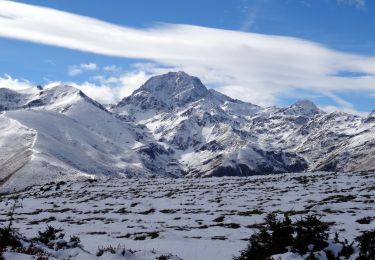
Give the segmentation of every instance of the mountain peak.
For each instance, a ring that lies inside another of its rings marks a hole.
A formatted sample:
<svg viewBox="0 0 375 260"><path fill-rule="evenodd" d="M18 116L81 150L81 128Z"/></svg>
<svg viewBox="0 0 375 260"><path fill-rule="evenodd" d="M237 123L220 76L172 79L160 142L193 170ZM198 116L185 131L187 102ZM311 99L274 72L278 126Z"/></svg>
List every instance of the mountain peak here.
<svg viewBox="0 0 375 260"><path fill-rule="evenodd" d="M200 96L206 95L209 92L199 79L199 78L191 76L186 73L182 71L172 72L158 76L151 77L144 85L142 85L139 91L146 91L151 92L154 96L164 98L173 98L184 103L184 99L189 97L185 94L194 94Z"/></svg>
<svg viewBox="0 0 375 260"><path fill-rule="evenodd" d="M308 107L316 109L318 109L318 108L315 104L315 103L309 100L305 99L299 99L301 100L297 100L292 106L299 107L306 107L304 108Z"/></svg>
<svg viewBox="0 0 375 260"><path fill-rule="evenodd" d="M98 107L103 110L107 111L101 104L93 100L87 96L79 89L75 87L68 85L58 85L41 90L38 95L29 101L24 107L37 107L48 106L52 109L60 111L64 111L71 106L71 105L84 100L84 101L92 104L93 105Z"/></svg>
<svg viewBox="0 0 375 260"><path fill-rule="evenodd" d="M190 75L182 71L171 72L161 75L152 77L130 96L121 101L117 106L120 107L125 105L133 100L134 101L144 107L162 109L169 109L202 99L210 93L198 78Z"/></svg>
<svg viewBox="0 0 375 260"><path fill-rule="evenodd" d="M375 121L375 110L374 110L364 119L364 123L374 123Z"/></svg>
<svg viewBox="0 0 375 260"><path fill-rule="evenodd" d="M70 94L80 94L81 92L80 90L72 86L68 85L58 85L48 88L42 90L41 93L49 93L69 95Z"/></svg>
<svg viewBox="0 0 375 260"><path fill-rule="evenodd" d="M302 100L299 100L287 108L286 111L287 111L292 114L300 115L305 116L309 116L307 117L313 116L322 112L312 101L304 99L300 99Z"/></svg>

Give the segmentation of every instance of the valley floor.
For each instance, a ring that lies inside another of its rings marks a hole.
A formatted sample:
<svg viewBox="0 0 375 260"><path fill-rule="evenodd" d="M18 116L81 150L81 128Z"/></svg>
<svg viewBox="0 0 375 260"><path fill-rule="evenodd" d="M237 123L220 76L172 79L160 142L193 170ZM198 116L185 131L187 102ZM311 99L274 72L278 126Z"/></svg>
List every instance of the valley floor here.
<svg viewBox="0 0 375 260"><path fill-rule="evenodd" d="M340 236L350 241L362 231L375 228L375 175L372 171L365 173L320 173L272 175L243 178L166 179L114 179L52 184L37 186L17 194L23 207L16 210L14 226L23 234L30 238L37 236L38 231L43 230L49 225L64 229L66 236L79 235L85 249L94 254L100 247L110 245L122 245L127 249L165 252L174 254L184 259L230 259L246 247L248 238L256 231L257 226L261 225L266 214L272 212L282 214L286 212L295 220L307 214L317 214L322 216L322 220L329 223L333 232L338 232ZM8 211L14 194L0 196L0 222L6 225ZM367 221L360 221L367 217Z"/></svg>

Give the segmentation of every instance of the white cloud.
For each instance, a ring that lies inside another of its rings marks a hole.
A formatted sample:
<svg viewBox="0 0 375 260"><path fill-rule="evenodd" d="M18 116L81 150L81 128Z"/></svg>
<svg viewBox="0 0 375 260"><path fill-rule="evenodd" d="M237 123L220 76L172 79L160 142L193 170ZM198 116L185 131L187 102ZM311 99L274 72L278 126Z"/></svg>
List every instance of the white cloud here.
<svg viewBox="0 0 375 260"><path fill-rule="evenodd" d="M76 76L83 73L83 72L84 71L79 68L73 67L69 67L68 71L68 75L71 76Z"/></svg>
<svg viewBox="0 0 375 260"><path fill-rule="evenodd" d="M73 65L69 66L68 71L68 75L71 76L76 76L83 73L85 71L93 71L98 69L98 66L94 63L86 63L88 64Z"/></svg>
<svg viewBox="0 0 375 260"><path fill-rule="evenodd" d="M162 68L166 67L178 68L201 78L204 83L217 86L229 96L262 105L274 104L279 96L292 90L312 91L337 94L344 91L348 92L352 91L375 92L375 61L375 57L371 57L335 51L319 44L297 38L241 32L186 25L162 24L148 29L135 29L119 26L94 19L46 8L8 1L0 1L0 36L19 39L100 54L120 57L144 59L156 63ZM366 75L362 77L341 77L343 70ZM128 80L129 92L132 87Z"/></svg>
<svg viewBox="0 0 375 260"><path fill-rule="evenodd" d="M50 59L45 59L44 62L50 65L55 66L56 65L54 61Z"/></svg>
<svg viewBox="0 0 375 260"><path fill-rule="evenodd" d="M103 69L104 71L109 72L115 72L121 69L119 68L115 65L111 65L109 66L104 66Z"/></svg>
<svg viewBox="0 0 375 260"><path fill-rule="evenodd" d="M369 115L369 112L362 112L355 109L351 109L339 106L321 106L320 109L321 109L328 113L336 112L340 111L343 112L360 116L365 117Z"/></svg>
<svg viewBox="0 0 375 260"><path fill-rule="evenodd" d="M115 99L116 101L116 93L110 87L106 86L99 86L95 84L89 82L85 82L81 84L79 84L72 82L68 82L67 84L77 88L83 91L86 95L95 100L103 104L112 104Z"/></svg>
<svg viewBox="0 0 375 260"><path fill-rule="evenodd" d="M250 6L252 7L246 6L244 8L245 13L246 11L246 16L243 22L242 23L240 30L243 31L247 31L251 30L254 25L255 24L258 13L258 10L259 6L257 5L253 6Z"/></svg>
<svg viewBox="0 0 375 260"><path fill-rule="evenodd" d="M352 5L360 9L364 9L366 5L366 1L364 0L338 0L336 1L340 4L343 4Z"/></svg>
<svg viewBox="0 0 375 260"><path fill-rule="evenodd" d="M22 79L21 80L19 79L12 78L12 77L6 74L2 77L0 77L0 88L6 88L17 91L20 90L30 89L34 87L32 83L30 81Z"/></svg>
<svg viewBox="0 0 375 260"><path fill-rule="evenodd" d="M118 76L111 76L107 77L102 75L98 75L91 78L98 84L89 84L92 88L87 92L79 85L72 83L77 87L81 89L89 96L101 102L108 103L117 103L123 98L130 95L150 78L150 77L168 72L171 69L155 67L155 65L147 63L139 63L134 65L135 69L134 70L123 73ZM102 101L103 97L101 92L104 91L110 90L112 93L108 95L109 97L104 101ZM93 92L98 91L98 94ZM88 88L86 85L86 91Z"/></svg>
<svg viewBox="0 0 375 260"><path fill-rule="evenodd" d="M85 70L97 70L98 68L96 64L94 63L89 63L87 64L80 64L80 68L84 69Z"/></svg>
<svg viewBox="0 0 375 260"><path fill-rule="evenodd" d="M349 102L332 93L326 92L325 95L326 96L330 98L334 101L335 101L338 106L334 106L330 105L331 106L325 106L321 107L323 110L327 112L342 111L347 113L354 114L362 116L367 116L368 114L367 112L363 112L356 110L354 106Z"/></svg>

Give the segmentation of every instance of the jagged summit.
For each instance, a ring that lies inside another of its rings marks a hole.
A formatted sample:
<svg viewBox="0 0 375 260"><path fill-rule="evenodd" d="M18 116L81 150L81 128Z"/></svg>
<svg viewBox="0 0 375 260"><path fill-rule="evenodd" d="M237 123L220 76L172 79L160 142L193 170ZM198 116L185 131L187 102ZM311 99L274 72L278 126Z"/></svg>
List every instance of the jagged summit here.
<svg viewBox="0 0 375 260"><path fill-rule="evenodd" d="M199 95L205 95L208 91L202 83L199 78L189 75L182 71L177 72L171 72L159 76L155 76L151 78L135 92L146 91L150 92L154 95L162 98L175 97L179 100L185 98L184 93L193 93Z"/></svg>
<svg viewBox="0 0 375 260"><path fill-rule="evenodd" d="M319 109L312 101L304 99L301 100L299 100L287 108L286 111L291 114L300 115L310 117L323 112Z"/></svg>
<svg viewBox="0 0 375 260"><path fill-rule="evenodd" d="M91 104L101 109L106 111L106 109L99 103L93 100L86 95L80 90L72 86L68 85L58 85L42 90L27 103L24 107L40 107L49 106L55 110L64 111L70 107L74 104L81 102L86 102Z"/></svg>
<svg viewBox="0 0 375 260"><path fill-rule="evenodd" d="M208 95L209 91L207 89L197 77L191 76L184 72L181 71L177 72L171 72L159 76L155 76L151 78L130 96L123 99L116 107L121 107L126 105L129 103L138 103L144 108L152 108L160 110L169 110L175 107L184 105L184 104L196 101Z"/></svg>
<svg viewBox="0 0 375 260"><path fill-rule="evenodd" d="M375 110L374 110L364 119L364 123L375 123Z"/></svg>

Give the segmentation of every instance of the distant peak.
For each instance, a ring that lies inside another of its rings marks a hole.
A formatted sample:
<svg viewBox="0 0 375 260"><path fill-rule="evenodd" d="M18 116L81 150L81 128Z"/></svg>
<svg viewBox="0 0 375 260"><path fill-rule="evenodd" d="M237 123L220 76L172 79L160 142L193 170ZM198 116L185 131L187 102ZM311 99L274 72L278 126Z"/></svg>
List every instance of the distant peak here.
<svg viewBox="0 0 375 260"><path fill-rule="evenodd" d="M146 94L147 93L161 102L165 103L169 106L182 105L187 103L196 101L206 96L209 92L207 89L198 78L190 75L182 71L176 72L169 72L165 74L157 76L152 77L144 84L137 90L132 95Z"/></svg>
<svg viewBox="0 0 375 260"><path fill-rule="evenodd" d="M179 76L188 77L192 77L190 75L183 71L180 71L176 72L168 72L172 74L177 74Z"/></svg>
<svg viewBox="0 0 375 260"><path fill-rule="evenodd" d="M374 123L375 121L375 110L373 110L364 120L365 123Z"/></svg>
<svg viewBox="0 0 375 260"><path fill-rule="evenodd" d="M291 106L300 107L304 107L304 108L308 107L318 109L318 108L315 104L315 103L309 100L305 99L302 99L297 101Z"/></svg>
<svg viewBox="0 0 375 260"><path fill-rule="evenodd" d="M42 90L47 91L63 93L78 93L82 92L78 89L72 86L68 85L58 85L48 88Z"/></svg>
<svg viewBox="0 0 375 260"><path fill-rule="evenodd" d="M303 99L301 100L299 100L289 107L287 109L288 112L294 114L306 116L313 116L322 112L315 104L315 103L309 100Z"/></svg>
<svg viewBox="0 0 375 260"><path fill-rule="evenodd" d="M0 88L0 94L5 95L20 95L19 92L16 91L8 88Z"/></svg>
<svg viewBox="0 0 375 260"><path fill-rule="evenodd" d="M190 75L185 72L181 71L177 71L179 72L169 72L165 74L160 75L151 77L141 88L153 87L149 84L152 83L156 83L163 84L170 83L166 85L163 87L173 87L177 88L188 84L192 84L196 87L201 87L205 88L204 86L198 78Z"/></svg>

